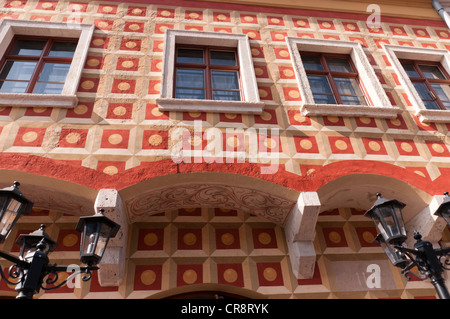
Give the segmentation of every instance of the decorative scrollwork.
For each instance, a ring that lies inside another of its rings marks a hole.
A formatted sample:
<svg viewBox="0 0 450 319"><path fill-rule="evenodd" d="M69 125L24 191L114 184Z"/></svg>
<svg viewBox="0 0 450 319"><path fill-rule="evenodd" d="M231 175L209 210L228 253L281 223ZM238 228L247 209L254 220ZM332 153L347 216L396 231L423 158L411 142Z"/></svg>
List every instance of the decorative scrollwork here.
<svg viewBox="0 0 450 319"><path fill-rule="evenodd" d="M18 284L23 276L23 272L21 268L20 268L15 264L11 266L10 266L8 270L8 275L9 277L10 278L6 277L1 268L0 266L0 275L4 281L5 280L9 285L14 285L14 286ZM16 281L10 281L9 278L19 279Z"/></svg>
<svg viewBox="0 0 450 319"><path fill-rule="evenodd" d="M81 279L85 282L89 281L92 277L92 273L90 269L88 268L83 268L82 270L76 271L68 276L66 279L59 283L60 284L54 285L57 281L58 281L59 277L58 273L55 271L49 271L47 275L49 275L48 276L45 282L47 286L44 286L41 284L40 288L47 291L52 290L54 290L63 286L68 282L78 275L83 274L84 274Z"/></svg>

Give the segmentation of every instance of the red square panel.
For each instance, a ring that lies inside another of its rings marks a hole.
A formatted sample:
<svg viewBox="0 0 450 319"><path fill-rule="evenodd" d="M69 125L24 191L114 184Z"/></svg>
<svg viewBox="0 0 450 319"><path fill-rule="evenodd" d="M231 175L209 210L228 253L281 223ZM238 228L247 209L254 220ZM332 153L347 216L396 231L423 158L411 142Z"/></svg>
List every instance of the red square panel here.
<svg viewBox="0 0 450 319"><path fill-rule="evenodd" d="M162 265L137 265L135 269L134 286L134 290L161 290L162 274Z"/></svg>
<svg viewBox="0 0 450 319"><path fill-rule="evenodd" d="M277 243L276 236L275 232L273 228L256 228L252 230L253 241L255 250L256 249L262 249L277 248Z"/></svg>
<svg viewBox="0 0 450 319"><path fill-rule="evenodd" d="M181 264L177 266L177 286L181 286L193 284L199 284L203 282L203 268L201 264L188 265L184 264Z"/></svg>
<svg viewBox="0 0 450 319"><path fill-rule="evenodd" d="M329 227L331 228L323 228L323 233L326 243L327 247L346 247L348 246L343 229L341 228L333 227Z"/></svg>
<svg viewBox="0 0 450 319"><path fill-rule="evenodd" d="M140 229L138 235L138 240L137 249L140 250L161 250L163 249L164 239L164 229Z"/></svg>
<svg viewBox="0 0 450 319"><path fill-rule="evenodd" d="M260 286L284 286L282 271L280 263L257 263L258 278Z"/></svg>
<svg viewBox="0 0 450 319"><path fill-rule="evenodd" d="M201 229L179 229L178 232L178 249L183 250L187 250L196 249L194 250L202 249L202 234Z"/></svg>
<svg viewBox="0 0 450 319"><path fill-rule="evenodd" d="M244 281L242 268L242 264L218 264L217 267L218 279L218 283L221 284L226 284L240 287L244 287Z"/></svg>
<svg viewBox="0 0 450 319"><path fill-rule="evenodd" d="M219 249L240 249L239 229L216 229L216 248Z"/></svg>

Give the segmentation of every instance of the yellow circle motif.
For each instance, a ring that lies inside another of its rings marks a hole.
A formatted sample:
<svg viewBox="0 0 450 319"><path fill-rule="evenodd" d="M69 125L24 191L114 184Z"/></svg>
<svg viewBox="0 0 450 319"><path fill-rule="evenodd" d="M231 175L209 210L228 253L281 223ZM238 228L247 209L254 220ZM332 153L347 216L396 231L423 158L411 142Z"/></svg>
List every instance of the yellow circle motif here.
<svg viewBox="0 0 450 319"><path fill-rule="evenodd" d="M31 131L26 133L22 136L22 140L25 142L32 142L36 140L38 136L37 132Z"/></svg>
<svg viewBox="0 0 450 319"><path fill-rule="evenodd" d="M115 145L119 144L121 141L122 143L123 137L119 134L113 134L108 137L108 142Z"/></svg>
<svg viewBox="0 0 450 319"><path fill-rule="evenodd" d="M145 245L150 246L154 246L158 241L158 236L154 233L149 233L144 236L144 241Z"/></svg>
<svg viewBox="0 0 450 319"><path fill-rule="evenodd" d="M107 174L108 175L112 175L110 176L117 174L118 172L118 168L114 166L110 165L112 166L108 166L103 169L103 173Z"/></svg>
<svg viewBox="0 0 450 319"><path fill-rule="evenodd" d="M271 244L269 243L273 240L272 239L271 235L266 232L261 232L258 236L258 240L261 244L266 245Z"/></svg>
<svg viewBox="0 0 450 319"><path fill-rule="evenodd" d="M235 282L238 278L238 276L237 272L233 269L229 268L224 271L223 276L224 280L230 283L231 283Z"/></svg>
<svg viewBox="0 0 450 319"><path fill-rule="evenodd" d="M221 242L224 244L228 246L233 244L234 242L234 236L230 233L226 233L221 236Z"/></svg>
<svg viewBox="0 0 450 319"><path fill-rule="evenodd" d="M191 246L193 245L197 242L197 238L195 234L192 233L188 233L183 236L183 242L187 245Z"/></svg>
<svg viewBox="0 0 450 319"><path fill-rule="evenodd" d="M270 267L268 267L264 269L263 273L263 277L268 281L274 281L277 277L277 272L274 268Z"/></svg>
<svg viewBox="0 0 450 319"><path fill-rule="evenodd" d="M66 247L71 247L78 243L78 236L74 234L69 234L65 236L63 240L63 245Z"/></svg>
<svg viewBox="0 0 450 319"><path fill-rule="evenodd" d="M183 274L183 281L188 284L193 284L197 279L197 274L194 270L190 269L188 270L186 270Z"/></svg>
<svg viewBox="0 0 450 319"><path fill-rule="evenodd" d="M140 278L141 282L145 285L150 285L154 283L156 279L156 273L152 270L146 270L141 274Z"/></svg>

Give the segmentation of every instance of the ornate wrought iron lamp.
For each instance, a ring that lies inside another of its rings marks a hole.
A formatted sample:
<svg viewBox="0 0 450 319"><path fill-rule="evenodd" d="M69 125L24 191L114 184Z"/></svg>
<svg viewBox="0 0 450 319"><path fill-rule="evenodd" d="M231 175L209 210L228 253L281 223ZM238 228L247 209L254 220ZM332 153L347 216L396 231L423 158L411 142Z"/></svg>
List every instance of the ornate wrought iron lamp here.
<svg viewBox="0 0 450 319"><path fill-rule="evenodd" d="M87 265L80 267L62 282L52 287L58 280L58 272L68 271L71 266L50 264L48 256L58 245L45 231L45 225L41 225L40 229L28 234L19 236L16 242L21 247L19 257L0 251L0 256L14 263L9 269L9 279L0 268L0 275L8 284L16 286L18 292L17 299L30 299L42 289L47 290L57 289L79 274L84 274L81 280L86 281L90 280L93 271L99 269L96 265L100 262L109 240L117 234L120 226L103 215L103 210L93 216L81 217L77 227L82 234L80 257L81 262ZM25 198L18 190L19 183L15 182L13 187L0 190L0 226L0 239L4 241L21 214L28 214L31 210L33 203ZM6 235L1 237L3 229Z"/></svg>
<svg viewBox="0 0 450 319"><path fill-rule="evenodd" d="M381 194L377 194L378 198L372 207L365 214L365 216L372 218L380 233L375 240L380 244L390 261L393 265L402 269L402 272L409 281L409 274L413 274L422 280L429 278L435 288L438 295L441 299L450 299L450 295L442 275L445 270L450 270L449 265L450 247L435 249L429 241L423 241L421 235L417 232L413 235L416 242L413 249L405 247L404 243L407 238L405 226L402 215L402 209L406 205L396 200L387 200L382 198ZM450 200L443 202L435 214L447 214L450 206ZM415 274L410 270L416 266L420 274Z"/></svg>

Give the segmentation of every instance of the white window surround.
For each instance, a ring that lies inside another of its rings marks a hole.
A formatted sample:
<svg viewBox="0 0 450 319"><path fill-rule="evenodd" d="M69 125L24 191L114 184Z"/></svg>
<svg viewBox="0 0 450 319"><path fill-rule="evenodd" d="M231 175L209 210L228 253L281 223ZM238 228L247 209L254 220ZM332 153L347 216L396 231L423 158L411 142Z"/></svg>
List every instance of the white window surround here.
<svg viewBox="0 0 450 319"><path fill-rule="evenodd" d="M165 111L193 111L206 112L262 114L263 112L264 103L260 101L249 41L248 36L243 34L236 34L213 32L166 29L165 40L160 97L155 100L160 110ZM173 97L173 89L175 69L175 44L183 44L226 47L237 48L243 97L242 101L203 100L193 99L178 99Z"/></svg>
<svg viewBox="0 0 450 319"><path fill-rule="evenodd" d="M383 45L384 49L391 64L398 77L400 82L404 89L411 103L415 110L415 115L419 118L421 122L450 122L450 110L435 110L427 109L406 72L400 62L400 59L408 59L420 61L440 62L443 68L450 74L450 55L449 51L440 49L420 48L402 46L388 45Z"/></svg>
<svg viewBox="0 0 450 319"><path fill-rule="evenodd" d="M44 94L22 93L0 93L0 106L26 107L52 107L71 108L76 106L78 101L76 94L92 36L95 26L90 24L82 24L51 22L17 20L13 19L3 19L0 23L0 58L3 56L14 36L18 35L55 37L78 38L78 43L66 79L63 89L61 94Z"/></svg>
<svg viewBox="0 0 450 319"><path fill-rule="evenodd" d="M294 70L298 83L302 98L300 110L304 116L332 116L357 117L396 118L397 114L401 112L400 108L392 106L371 65L360 43L356 42L290 37L286 38L291 56L293 58ZM332 104L316 104L314 100L305 69L301 58L300 51L327 53L346 54L350 55L365 89L364 93L368 95L374 105L354 105Z"/></svg>

